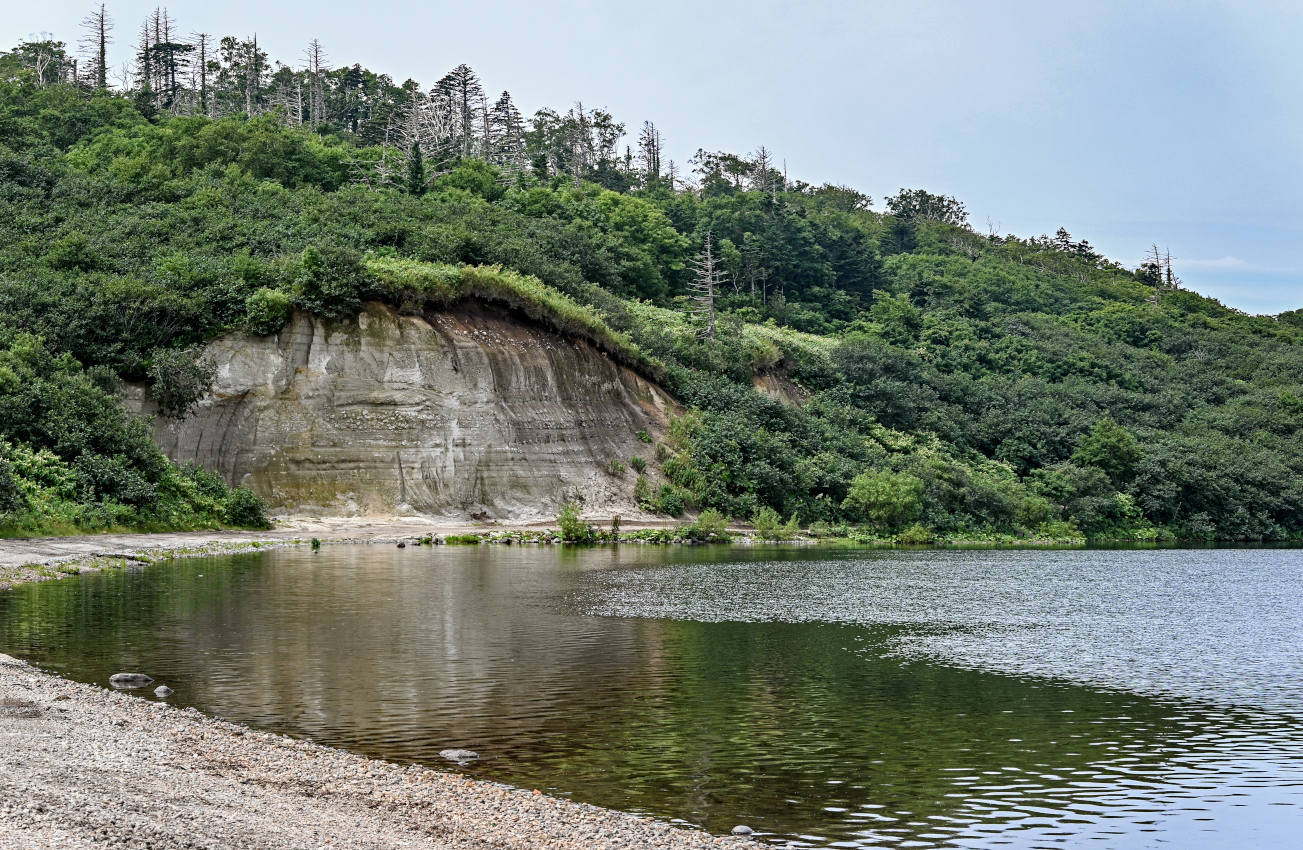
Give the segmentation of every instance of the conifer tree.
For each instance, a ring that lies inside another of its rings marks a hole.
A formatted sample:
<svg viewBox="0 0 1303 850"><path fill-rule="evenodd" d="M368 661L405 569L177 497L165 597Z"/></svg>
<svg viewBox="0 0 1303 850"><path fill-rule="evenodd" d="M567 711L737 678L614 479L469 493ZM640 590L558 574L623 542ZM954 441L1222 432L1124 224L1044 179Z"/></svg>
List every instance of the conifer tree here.
<svg viewBox="0 0 1303 850"><path fill-rule="evenodd" d="M112 42L111 31L113 23L107 12L105 4L101 4L98 9L91 12L84 18L81 25L84 33L80 43L83 53L86 57L85 74L91 85L102 91L107 90L107 45Z"/></svg>

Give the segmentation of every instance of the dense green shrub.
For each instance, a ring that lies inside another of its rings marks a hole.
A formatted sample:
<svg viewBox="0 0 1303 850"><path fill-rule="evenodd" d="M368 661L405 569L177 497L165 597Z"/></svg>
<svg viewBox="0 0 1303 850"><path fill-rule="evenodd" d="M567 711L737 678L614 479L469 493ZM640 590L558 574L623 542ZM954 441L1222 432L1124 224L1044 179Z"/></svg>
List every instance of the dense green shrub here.
<svg viewBox="0 0 1303 850"><path fill-rule="evenodd" d="M910 474L868 470L854 477L842 507L879 528L888 530L898 528L918 518L923 510L924 482L919 478Z"/></svg>
<svg viewBox="0 0 1303 850"><path fill-rule="evenodd" d="M1246 316L1187 290L1154 296L1152 273L1121 268L1069 236L986 238L966 227L959 202L919 190L901 191L882 214L851 188L775 181L768 192L750 189L745 158L703 152L695 192L639 183L626 164L604 160L576 183L546 110L528 143L543 168L507 174L471 156L437 166L444 174L416 193L365 179L380 156L385 122L407 93L362 69L371 116L337 112L355 99L331 99L329 119L315 128L288 127L274 112L255 118L171 117L141 91L129 98L62 84L34 85L31 67L0 54L0 429L11 470L5 528L163 527L224 522L223 500L165 461L109 397L119 379L152 381L178 412L197 396L179 354L235 327L267 335L283 328L295 307L323 316L349 316L371 297L405 310L438 309L466 299L493 304L597 349L663 384L685 414L655 451L669 484L657 490L642 474L633 486L639 506L680 515L688 506L747 517L764 508L814 524L874 523L880 534L919 525L940 535L1005 533L1140 537L1170 533L1202 539L1298 540L1303 527L1303 322L1295 310L1274 318ZM717 335L703 339L685 312L690 259L710 232L730 285L717 301ZM867 470L918 480L880 493L856 478ZM756 392L756 379L781 388L783 399Z"/></svg>
<svg viewBox="0 0 1303 850"><path fill-rule="evenodd" d="M679 535L685 539L700 542L728 542L731 538L728 529L728 518L718 511L712 508L707 508L701 512L693 522L683 525L678 529Z"/></svg>
<svg viewBox="0 0 1303 850"><path fill-rule="evenodd" d="M183 418L211 388L216 372L216 365L203 359L202 350L195 348L180 349L162 349L155 351L147 374L152 382L150 391L163 415L172 418Z"/></svg>
<svg viewBox="0 0 1303 850"><path fill-rule="evenodd" d="M288 323L292 312L293 302L291 296L281 290L261 286L246 299L245 322L249 333L259 336L265 336L277 333Z"/></svg>
<svg viewBox="0 0 1303 850"><path fill-rule="evenodd" d="M227 523L234 526L249 528L270 528L270 522L266 514L264 505L250 489L241 487L232 489L226 497L223 507L224 518Z"/></svg>
<svg viewBox="0 0 1303 850"><path fill-rule="evenodd" d="M593 540L593 529L581 518L579 506L573 502L566 502L562 506L556 519L562 541L569 543L587 543Z"/></svg>

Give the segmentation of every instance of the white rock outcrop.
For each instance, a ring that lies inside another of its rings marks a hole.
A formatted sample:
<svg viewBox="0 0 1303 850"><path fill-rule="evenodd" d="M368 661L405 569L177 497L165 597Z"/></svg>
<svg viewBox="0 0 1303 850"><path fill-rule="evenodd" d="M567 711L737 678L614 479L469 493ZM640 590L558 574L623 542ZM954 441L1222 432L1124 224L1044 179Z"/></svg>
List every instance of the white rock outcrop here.
<svg viewBox="0 0 1303 850"><path fill-rule="evenodd" d="M327 515L389 515L409 513L479 519L551 518L564 500L581 499L585 513L639 515L632 498L635 473L610 474L608 462L637 455L652 461L652 447L637 438L640 430L659 437L673 402L657 386L583 342L564 338L500 311L470 305L427 316L403 316L386 306L372 302L353 320L322 320L299 312L278 335L261 337L233 334L210 343L206 354L218 367L214 390L182 421L157 420L156 440L175 461L193 461L259 493L274 512Z"/></svg>

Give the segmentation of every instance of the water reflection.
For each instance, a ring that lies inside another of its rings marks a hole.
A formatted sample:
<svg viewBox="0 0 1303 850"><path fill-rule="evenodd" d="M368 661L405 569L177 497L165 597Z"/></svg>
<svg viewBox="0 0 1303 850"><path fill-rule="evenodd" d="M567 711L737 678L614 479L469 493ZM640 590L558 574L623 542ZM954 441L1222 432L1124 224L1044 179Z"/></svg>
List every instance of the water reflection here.
<svg viewBox="0 0 1303 850"><path fill-rule="evenodd" d="M1302 823L1303 747L1293 738L1297 714L1279 706L1286 682L1263 687L1275 710L1220 700L1071 684L1097 666L1070 653L1086 640L1056 614L1069 605L1094 629L1103 623L1098 558L1162 558L1163 553L1031 553L1054 561L1055 577L1033 583L1024 553L875 554L633 548L593 550L328 547L318 554L296 551L188 562L38 585L0 596L0 648L100 684L121 668L143 669L178 690L172 699L229 718L392 759L436 763L439 749L464 745L484 756L465 771L610 806L678 818L722 832L744 821L784 846L1040 846L1097 840L1100 847L1286 845ZM1107 673L1117 656L1139 656L1146 669L1187 669L1195 653L1152 659L1192 627L1144 611L1153 644L1126 643L1139 625L1123 622L1088 642ZM1260 617L1261 582L1287 582L1297 555L1265 551L1241 580L1243 614ZM1203 680L1214 695L1250 641L1203 646ZM1038 676L994 673L1020 645ZM1263 643L1239 664L1260 681L1259 659L1290 650ZM1146 581L1171 580L1152 570L1112 569ZM1167 594L1166 611L1184 612L1180 594ZM1167 569L1188 570L1188 556L1175 553ZM1249 633L1281 638L1258 622Z"/></svg>

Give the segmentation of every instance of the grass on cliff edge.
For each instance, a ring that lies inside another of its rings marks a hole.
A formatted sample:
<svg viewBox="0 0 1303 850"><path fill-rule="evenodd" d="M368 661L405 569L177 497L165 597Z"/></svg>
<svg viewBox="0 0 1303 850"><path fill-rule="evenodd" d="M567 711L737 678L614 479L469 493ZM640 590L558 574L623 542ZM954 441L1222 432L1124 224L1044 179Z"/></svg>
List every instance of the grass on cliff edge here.
<svg viewBox="0 0 1303 850"><path fill-rule="evenodd" d="M372 256L366 259L367 270L374 278L381 294L396 306L445 307L467 299L512 309L562 335L586 340L622 364L637 369L653 379L661 379L665 373L663 365L644 354L629 337L612 329L590 309L541 282L538 278L494 266L457 265Z"/></svg>

